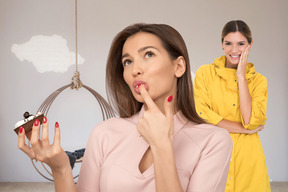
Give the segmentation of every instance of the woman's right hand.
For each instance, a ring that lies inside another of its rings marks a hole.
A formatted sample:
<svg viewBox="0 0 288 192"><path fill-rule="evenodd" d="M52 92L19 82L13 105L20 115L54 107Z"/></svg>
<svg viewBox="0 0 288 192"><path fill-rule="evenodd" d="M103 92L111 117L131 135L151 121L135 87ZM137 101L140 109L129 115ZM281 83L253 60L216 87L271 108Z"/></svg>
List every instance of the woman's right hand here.
<svg viewBox="0 0 288 192"><path fill-rule="evenodd" d="M242 123L232 121L224 119L223 119L216 125L218 126L225 129L230 133L235 133L252 134L258 132L264 129L264 125L261 125L256 128L257 129L252 130L244 128L244 125L243 127Z"/></svg>
<svg viewBox="0 0 288 192"><path fill-rule="evenodd" d="M255 129L254 130L250 130L246 129L247 130L247 134L252 134L263 130L264 129L264 125L261 125L259 126Z"/></svg>
<svg viewBox="0 0 288 192"><path fill-rule="evenodd" d="M51 168L53 174L64 172L68 164L71 169L69 162L69 158L61 147L60 144L60 130L58 122L55 123L55 132L54 141L51 145L49 141L48 126L48 122L46 117L43 118L42 132L41 139L39 134L40 130L40 124L38 119L35 120L31 133L31 138L29 138L31 146L30 148L25 142L25 130L21 127L18 134L18 148L22 150L25 153L32 159L45 163Z"/></svg>

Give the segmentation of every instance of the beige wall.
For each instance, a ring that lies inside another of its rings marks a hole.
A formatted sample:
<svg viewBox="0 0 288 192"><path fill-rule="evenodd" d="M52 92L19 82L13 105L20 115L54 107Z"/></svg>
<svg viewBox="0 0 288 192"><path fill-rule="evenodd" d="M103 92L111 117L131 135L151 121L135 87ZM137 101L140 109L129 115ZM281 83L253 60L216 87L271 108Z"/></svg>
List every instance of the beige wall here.
<svg viewBox="0 0 288 192"><path fill-rule="evenodd" d="M83 83L93 88L106 98L105 85L105 63L110 43L115 34L124 27L135 22L166 23L176 28L183 36L188 46L193 72L201 65L210 63L217 57L223 54L220 43L220 33L223 26L227 21L234 19L241 19L247 22L251 28L255 40L250 54L249 61L254 63L257 71L267 77L268 83L268 109L267 114L268 120L264 130L260 134L261 139L265 154L270 178L274 181L288 181L288 131L287 127L288 121L287 103L288 91L288 61L287 14L288 0L255 0L251 1L217 0L183 0L179 1L169 0L148 0L144 1L134 0L87 0L83 1L79 0L78 12L79 34L79 52L85 60L84 64L79 67ZM39 73L31 62L18 60L11 50L13 44L21 44L28 41L32 36L42 35L51 36L56 33L66 39L70 51L74 51L74 1L42 0L0 0L0 80L1 86L0 107L0 125L1 129L0 140L0 182L25 181L45 181L34 169L28 158L22 152L17 149L17 135L12 131L16 121L22 119L22 115L25 111L36 112L46 97L55 90L70 82L75 66L70 67L66 72L61 73L51 72ZM74 150L85 146L89 133L95 124L101 121L101 114L93 97L84 90L76 91L67 90L57 98L50 109L48 117L51 124L59 120L63 136L62 143L64 150Z"/></svg>

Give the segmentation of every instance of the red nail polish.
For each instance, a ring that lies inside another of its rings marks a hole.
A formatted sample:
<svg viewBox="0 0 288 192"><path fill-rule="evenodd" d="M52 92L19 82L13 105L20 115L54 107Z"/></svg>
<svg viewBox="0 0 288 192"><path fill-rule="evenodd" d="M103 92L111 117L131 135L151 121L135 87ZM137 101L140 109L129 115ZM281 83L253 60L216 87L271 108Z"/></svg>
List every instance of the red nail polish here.
<svg viewBox="0 0 288 192"><path fill-rule="evenodd" d="M58 122L56 122L55 125L56 128L60 127L59 126Z"/></svg>
<svg viewBox="0 0 288 192"><path fill-rule="evenodd" d="M167 102L171 102L173 98L173 95L169 96L167 100L169 101Z"/></svg>
<svg viewBox="0 0 288 192"><path fill-rule="evenodd" d="M20 135L23 131L23 127L20 127L19 129Z"/></svg>
<svg viewBox="0 0 288 192"><path fill-rule="evenodd" d="M45 115L43 118L43 123L46 123L47 121L47 119Z"/></svg>
<svg viewBox="0 0 288 192"><path fill-rule="evenodd" d="M37 118L34 123L34 126L38 126L39 124L39 120Z"/></svg>

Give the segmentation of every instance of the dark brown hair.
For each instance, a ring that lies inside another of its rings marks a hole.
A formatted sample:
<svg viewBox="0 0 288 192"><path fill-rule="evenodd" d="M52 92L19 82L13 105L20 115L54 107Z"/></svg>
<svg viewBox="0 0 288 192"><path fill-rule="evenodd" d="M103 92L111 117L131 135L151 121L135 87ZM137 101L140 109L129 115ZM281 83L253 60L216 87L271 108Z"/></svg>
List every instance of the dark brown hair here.
<svg viewBox="0 0 288 192"><path fill-rule="evenodd" d="M232 20L225 24L225 26L223 28L221 38L222 43L223 43L224 37L231 32L239 32L244 36L245 36L249 44L251 44L252 40L252 36L251 31L249 27L244 21L240 20Z"/></svg>
<svg viewBox="0 0 288 192"><path fill-rule="evenodd" d="M161 41L164 48L168 53L172 60L176 59L180 56L183 56L186 62L186 70L182 77L178 78L177 85L177 97L176 106L188 120L198 123L205 123L198 115L195 108L192 80L191 77L189 59L188 52L184 41L182 37L175 29L168 25L164 24L152 24L136 23L138 24L131 25L122 30L114 39L111 46L107 61L106 72L106 82L107 94L110 103L118 112L120 117L129 117L137 113L141 108L143 104L137 101L130 90L123 77L123 66L121 63L122 51L125 41L131 36L139 32L147 32L156 35Z"/></svg>

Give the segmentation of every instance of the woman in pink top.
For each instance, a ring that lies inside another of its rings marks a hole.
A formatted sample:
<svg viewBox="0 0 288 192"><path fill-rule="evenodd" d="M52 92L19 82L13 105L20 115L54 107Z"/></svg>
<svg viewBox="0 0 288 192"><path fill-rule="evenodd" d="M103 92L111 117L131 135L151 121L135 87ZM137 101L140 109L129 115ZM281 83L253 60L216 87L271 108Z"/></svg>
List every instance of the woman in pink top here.
<svg viewBox="0 0 288 192"><path fill-rule="evenodd" d="M43 121L41 140L39 136L39 121L35 121L32 131L31 142L31 148L25 144L25 130L21 127L19 131L18 147L31 158L46 163L52 170L56 191L109 192L113 191L134 192L165 192L196 191L203 192L224 191L232 147L232 141L227 131L205 123L197 114L195 109L189 59L185 43L180 34L170 26L163 24L134 24L124 29L117 35L112 43L106 67L107 88L110 102L119 114L120 118L112 118L100 124L94 128L89 138L85 152L77 185L75 186L68 157L60 145L60 133L59 124L55 122L55 137L52 146L48 140L48 122L46 116Z"/></svg>

